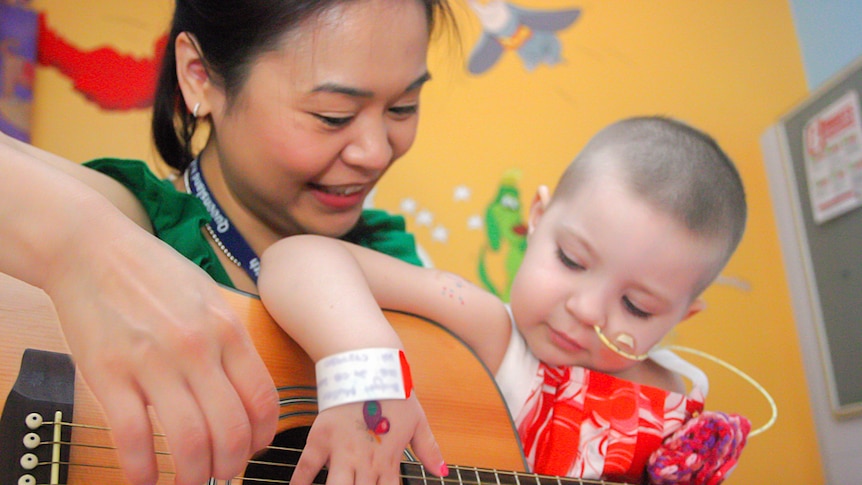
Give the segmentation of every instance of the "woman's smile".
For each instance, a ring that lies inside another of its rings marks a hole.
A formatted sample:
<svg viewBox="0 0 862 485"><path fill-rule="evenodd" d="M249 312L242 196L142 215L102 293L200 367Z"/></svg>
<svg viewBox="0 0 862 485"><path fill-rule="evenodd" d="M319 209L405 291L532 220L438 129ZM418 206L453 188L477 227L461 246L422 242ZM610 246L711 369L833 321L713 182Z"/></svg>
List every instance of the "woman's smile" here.
<svg viewBox="0 0 862 485"><path fill-rule="evenodd" d="M353 208L362 203L372 184L329 185L323 185L310 183L309 186L315 198L323 205L332 209L339 210L343 210Z"/></svg>

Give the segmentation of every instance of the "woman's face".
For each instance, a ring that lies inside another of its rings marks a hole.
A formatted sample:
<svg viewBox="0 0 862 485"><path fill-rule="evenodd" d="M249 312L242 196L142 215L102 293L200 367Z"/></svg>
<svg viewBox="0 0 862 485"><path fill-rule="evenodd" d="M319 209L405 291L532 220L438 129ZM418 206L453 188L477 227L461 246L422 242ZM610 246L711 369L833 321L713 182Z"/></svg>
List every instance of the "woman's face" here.
<svg viewBox="0 0 862 485"><path fill-rule="evenodd" d="M211 95L213 134L201 157L203 165L218 165L206 173L222 174L224 184L209 182L229 189L230 201L218 200L227 209L235 204L242 217L250 216L270 238L306 233L340 237L352 228L360 217L363 200L392 163L407 151L413 143L417 128L420 91L428 76L426 61L429 36L424 6L416 0L365 0L341 3L300 25L283 39L283 48L263 54L252 67L246 83L229 108L225 96Z"/></svg>

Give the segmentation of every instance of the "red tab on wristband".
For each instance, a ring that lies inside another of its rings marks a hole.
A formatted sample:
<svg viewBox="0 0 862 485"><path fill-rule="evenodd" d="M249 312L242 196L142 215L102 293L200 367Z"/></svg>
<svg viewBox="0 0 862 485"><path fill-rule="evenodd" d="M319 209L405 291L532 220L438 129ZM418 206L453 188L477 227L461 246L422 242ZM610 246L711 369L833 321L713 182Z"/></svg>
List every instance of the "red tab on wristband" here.
<svg viewBox="0 0 862 485"><path fill-rule="evenodd" d="M402 371L402 375L405 394L408 398L412 395L413 385L411 371L404 352L401 349L399 352L400 363Z"/></svg>

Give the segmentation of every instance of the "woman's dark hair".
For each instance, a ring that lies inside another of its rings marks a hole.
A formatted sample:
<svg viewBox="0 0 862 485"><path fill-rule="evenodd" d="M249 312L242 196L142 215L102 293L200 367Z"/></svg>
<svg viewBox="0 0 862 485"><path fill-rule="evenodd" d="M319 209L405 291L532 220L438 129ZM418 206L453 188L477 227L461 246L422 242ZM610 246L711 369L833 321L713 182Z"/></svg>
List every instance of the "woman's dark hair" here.
<svg viewBox="0 0 862 485"><path fill-rule="evenodd" d="M197 125L195 117L187 111L177 79L175 41L180 32L189 32L194 36L205 60L208 75L224 89L229 104L241 90L253 64L261 54L278 49L285 34L313 15L322 12L340 3L359 0L245 0L241 1L213 0L176 0L174 15L157 85L153 109L152 130L155 145L162 159L171 167L183 171L193 159L191 141ZM429 32L433 31L437 17L453 18L447 0L419 0L426 8Z"/></svg>

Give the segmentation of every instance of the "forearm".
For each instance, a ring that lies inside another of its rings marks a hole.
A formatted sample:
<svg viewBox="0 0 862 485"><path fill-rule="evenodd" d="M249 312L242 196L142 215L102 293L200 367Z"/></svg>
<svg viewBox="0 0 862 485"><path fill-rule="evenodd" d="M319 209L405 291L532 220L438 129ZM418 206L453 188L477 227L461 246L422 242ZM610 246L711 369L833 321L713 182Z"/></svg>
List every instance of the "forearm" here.
<svg viewBox="0 0 862 485"><path fill-rule="evenodd" d="M99 196L87 186L53 166L35 160L7 140L0 144L0 191L4 199L0 205L0 238L3 242L4 250L0 252L0 270L22 280L39 287L43 287L48 272L58 254L75 249L76 239L89 214L105 209L99 209L100 205L110 205L107 200L99 200Z"/></svg>
<svg viewBox="0 0 862 485"><path fill-rule="evenodd" d="M0 239L4 244L4 250L0 256L0 270L24 281L44 289L50 276L56 276L60 268L71 264L73 259L94 261L108 247L125 243L121 240L139 233L141 225L145 230L151 230L149 219L136 197L116 181L102 174L4 135L0 134L0 193L4 199L0 203Z"/></svg>
<svg viewBox="0 0 862 485"><path fill-rule="evenodd" d="M380 308L402 311L426 317L443 325L467 342L488 365L497 366L508 343L510 332L509 316L505 306L498 298L456 275L445 271L414 266L372 250L322 236L297 236L280 241L264 254L261 266L266 278L262 274L259 287L262 298L275 319L315 360L334 353L355 348L380 346L386 337L397 338Z"/></svg>
<svg viewBox="0 0 862 485"><path fill-rule="evenodd" d="M350 252L335 239L309 238L298 236L279 241L262 255L260 277L258 281L260 295L267 309L279 324L309 355L315 362L326 356L353 349L376 347L402 348L400 339L385 318L370 289L360 266Z"/></svg>

